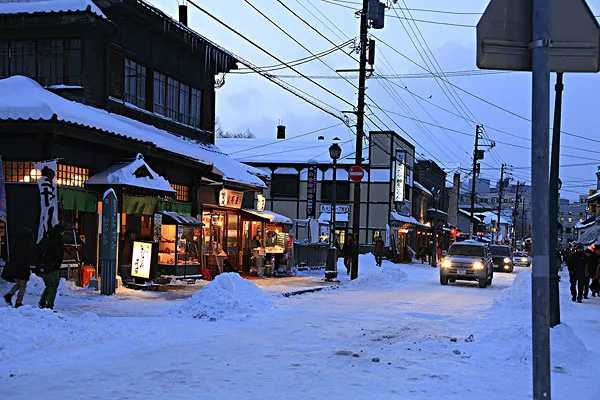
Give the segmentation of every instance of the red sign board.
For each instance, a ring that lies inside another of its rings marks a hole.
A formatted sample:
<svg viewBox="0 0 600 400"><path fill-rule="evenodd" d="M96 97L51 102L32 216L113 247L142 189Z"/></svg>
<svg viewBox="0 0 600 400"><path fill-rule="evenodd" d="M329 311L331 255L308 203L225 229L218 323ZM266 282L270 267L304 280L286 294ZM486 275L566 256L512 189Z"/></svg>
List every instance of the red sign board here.
<svg viewBox="0 0 600 400"><path fill-rule="evenodd" d="M364 176L364 171L362 167L358 165L353 165L355 166L350 167L348 174L351 181L356 183L361 182Z"/></svg>

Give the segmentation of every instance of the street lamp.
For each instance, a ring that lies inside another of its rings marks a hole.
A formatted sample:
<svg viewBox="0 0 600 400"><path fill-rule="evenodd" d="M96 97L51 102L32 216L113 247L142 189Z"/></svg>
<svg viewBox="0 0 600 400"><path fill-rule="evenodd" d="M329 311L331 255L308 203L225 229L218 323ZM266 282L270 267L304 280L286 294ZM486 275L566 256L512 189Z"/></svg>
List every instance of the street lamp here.
<svg viewBox="0 0 600 400"><path fill-rule="evenodd" d="M329 154L333 162L333 173L332 196L332 201L330 213L330 246L328 252L328 259L325 277L326 280L333 280L337 278L337 250L335 242L336 240L336 218L337 178L337 160L341 157L342 149L335 141L329 148Z"/></svg>

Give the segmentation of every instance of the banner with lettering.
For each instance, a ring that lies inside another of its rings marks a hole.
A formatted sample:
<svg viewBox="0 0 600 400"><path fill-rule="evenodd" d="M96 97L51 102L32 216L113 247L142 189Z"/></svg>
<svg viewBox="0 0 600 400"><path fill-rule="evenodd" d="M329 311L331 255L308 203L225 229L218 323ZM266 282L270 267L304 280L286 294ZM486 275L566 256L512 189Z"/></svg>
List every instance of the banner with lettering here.
<svg viewBox="0 0 600 400"><path fill-rule="evenodd" d="M40 198L40 217L38 230L37 243L39 243L50 229L52 227L58 224L58 194L56 174L57 174L57 163L55 159L51 161L45 161L34 164L35 169L39 170L39 177L37 182Z"/></svg>

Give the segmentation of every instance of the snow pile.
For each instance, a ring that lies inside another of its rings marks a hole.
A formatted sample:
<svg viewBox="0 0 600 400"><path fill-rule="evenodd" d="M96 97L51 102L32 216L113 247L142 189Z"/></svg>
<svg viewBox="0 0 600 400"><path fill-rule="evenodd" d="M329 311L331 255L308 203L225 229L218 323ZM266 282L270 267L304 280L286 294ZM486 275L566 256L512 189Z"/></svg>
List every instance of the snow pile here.
<svg viewBox="0 0 600 400"><path fill-rule="evenodd" d="M495 355L505 361L511 361L526 364L531 363L531 345L532 341L531 328L531 271L522 271L517 276L512 286L504 291L495 301L487 316L481 321L482 331L487 332L480 340L476 340L476 347L484 347L486 353ZM551 329L551 338L552 360L553 365L570 366L576 366L589 357L590 353L586 346L568 325L563 324ZM497 322L490 325L490 321Z"/></svg>
<svg viewBox="0 0 600 400"><path fill-rule="evenodd" d="M196 293L182 304L176 307L171 311L175 314L191 316L194 318L221 319L229 317L244 317L254 314L265 312L272 308L273 305L270 297L253 283L241 277L236 273L224 273L219 275L210 283Z"/></svg>
<svg viewBox="0 0 600 400"><path fill-rule="evenodd" d="M39 297L44 292L45 286L43 279L35 274L31 274L30 278L27 284L26 294ZM84 291L84 289L77 287L73 281L68 281L61 277L57 293L57 296L71 296L75 295L80 292Z"/></svg>
<svg viewBox="0 0 600 400"><path fill-rule="evenodd" d="M370 254L359 255L359 277L356 279L345 284L343 286L354 289L378 289L395 288L400 283L406 280L407 274L397 265L385 262L383 267L376 267L374 256ZM340 275L346 274L345 268L342 261L340 260L342 264L338 263L338 269Z"/></svg>
<svg viewBox="0 0 600 400"><path fill-rule="evenodd" d="M26 305L17 309L10 307L0 307L0 359L5 360L31 353L36 350L45 350L57 346L64 346L83 341L92 343L100 340L108 334L111 330L102 325L98 316L92 313L84 313L75 318L48 310Z"/></svg>

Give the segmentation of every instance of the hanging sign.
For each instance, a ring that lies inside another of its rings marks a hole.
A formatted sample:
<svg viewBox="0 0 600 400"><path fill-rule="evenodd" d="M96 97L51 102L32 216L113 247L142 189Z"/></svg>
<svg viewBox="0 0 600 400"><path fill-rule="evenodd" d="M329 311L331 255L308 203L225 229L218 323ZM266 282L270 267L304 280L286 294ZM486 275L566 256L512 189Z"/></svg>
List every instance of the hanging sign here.
<svg viewBox="0 0 600 400"><path fill-rule="evenodd" d="M313 165L308 168L307 177L307 195L306 218L315 218L316 204L317 177L318 167Z"/></svg>
<svg viewBox="0 0 600 400"><path fill-rule="evenodd" d="M257 198L256 209L258 211L264 211L266 204L266 200L265 196L261 194L257 194Z"/></svg>
<svg viewBox="0 0 600 400"><path fill-rule="evenodd" d="M161 238L162 222L162 214L158 213L154 213L154 221L153 238L154 242L159 242Z"/></svg>
<svg viewBox="0 0 600 400"><path fill-rule="evenodd" d="M133 251L132 258L131 275L134 277L149 279L150 277L151 260L152 252L152 243L141 242L135 241L133 244Z"/></svg>
<svg viewBox="0 0 600 400"><path fill-rule="evenodd" d="M243 192L235 191L227 189L222 189L219 194L219 205L223 207L241 208L243 197Z"/></svg>
<svg viewBox="0 0 600 400"><path fill-rule="evenodd" d="M39 243L50 229L52 227L58 224L58 194L56 174L57 168L57 164L56 160L35 163L34 168L40 173L37 182L40 198L40 217L38 230L37 243Z"/></svg>
<svg viewBox="0 0 600 400"><path fill-rule="evenodd" d="M405 180L406 168L404 164L397 164L396 166L394 192L394 202L401 202L405 200Z"/></svg>
<svg viewBox="0 0 600 400"><path fill-rule="evenodd" d="M2 159L0 155L0 266L5 265L8 260L8 239L7 216L7 208L6 199L5 182L3 166Z"/></svg>

